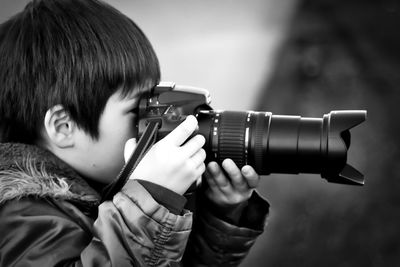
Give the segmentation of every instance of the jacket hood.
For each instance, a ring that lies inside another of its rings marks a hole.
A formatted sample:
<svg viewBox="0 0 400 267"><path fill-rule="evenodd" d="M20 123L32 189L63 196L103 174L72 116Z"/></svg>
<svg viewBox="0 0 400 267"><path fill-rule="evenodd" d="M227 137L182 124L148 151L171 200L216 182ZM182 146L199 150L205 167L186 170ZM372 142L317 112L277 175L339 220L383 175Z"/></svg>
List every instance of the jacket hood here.
<svg viewBox="0 0 400 267"><path fill-rule="evenodd" d="M80 176L69 166L50 152L35 146L23 144L9 143L2 143L0 146L0 204L13 199L18 199L23 197L54 198L77 202L86 206L98 206L100 198L99 194Z"/></svg>

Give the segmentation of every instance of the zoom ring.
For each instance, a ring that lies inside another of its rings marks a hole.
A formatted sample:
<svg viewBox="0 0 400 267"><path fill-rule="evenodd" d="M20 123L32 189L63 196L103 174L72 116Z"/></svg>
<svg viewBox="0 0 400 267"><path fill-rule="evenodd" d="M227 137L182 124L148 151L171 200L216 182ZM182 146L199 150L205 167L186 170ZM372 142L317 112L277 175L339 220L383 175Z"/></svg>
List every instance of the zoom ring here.
<svg viewBox="0 0 400 267"><path fill-rule="evenodd" d="M221 114L221 120L219 126L218 151L219 151L218 159L221 163L225 158L231 158L236 164L240 168L246 164L246 158L245 137L245 133L247 113L243 112L226 111Z"/></svg>
<svg viewBox="0 0 400 267"><path fill-rule="evenodd" d="M263 166L263 157L264 149L267 145L268 144L263 144L263 137L269 133L267 133L268 129L268 123L263 123L266 118L265 113L260 113L256 115L255 116L254 124L251 125L251 128L254 129L254 135L252 135L254 144L253 150L254 152L252 156L254 156L254 162L251 162L253 167L257 170L262 170Z"/></svg>

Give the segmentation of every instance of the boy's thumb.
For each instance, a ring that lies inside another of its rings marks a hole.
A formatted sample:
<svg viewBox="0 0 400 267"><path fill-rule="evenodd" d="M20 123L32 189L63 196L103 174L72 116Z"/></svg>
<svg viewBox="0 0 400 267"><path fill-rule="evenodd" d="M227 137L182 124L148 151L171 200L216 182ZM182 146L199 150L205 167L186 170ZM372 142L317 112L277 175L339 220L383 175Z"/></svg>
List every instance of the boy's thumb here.
<svg viewBox="0 0 400 267"><path fill-rule="evenodd" d="M127 162L132 154L134 150L135 149L137 144L136 142L136 138L132 138L126 141L128 142L125 143L124 152L124 156L125 162Z"/></svg>

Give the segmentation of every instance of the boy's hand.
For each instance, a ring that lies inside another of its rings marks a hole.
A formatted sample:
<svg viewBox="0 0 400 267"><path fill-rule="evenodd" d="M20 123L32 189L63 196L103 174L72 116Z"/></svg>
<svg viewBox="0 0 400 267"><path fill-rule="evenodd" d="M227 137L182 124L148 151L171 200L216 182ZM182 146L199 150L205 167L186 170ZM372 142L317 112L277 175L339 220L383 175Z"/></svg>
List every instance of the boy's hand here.
<svg viewBox="0 0 400 267"><path fill-rule="evenodd" d="M205 138L199 134L195 136L182 145L192 133L196 130L198 124L195 116L188 116L184 121L164 138L157 142L146 154L140 162L129 179L139 179L148 181L162 186L179 194L185 193L192 183L201 177L205 170L205 166L204 161L207 153L202 148L205 143ZM125 158L131 154L136 145L135 139L129 139L125 146Z"/></svg>
<svg viewBox="0 0 400 267"><path fill-rule="evenodd" d="M227 178L220 166L215 162L210 162L207 167L207 171L205 176L209 186L204 194L214 203L220 207L236 205L248 200L258 185L260 177L251 166L245 166L240 170L234 162L230 159L225 159L222 163L222 167L228 176Z"/></svg>

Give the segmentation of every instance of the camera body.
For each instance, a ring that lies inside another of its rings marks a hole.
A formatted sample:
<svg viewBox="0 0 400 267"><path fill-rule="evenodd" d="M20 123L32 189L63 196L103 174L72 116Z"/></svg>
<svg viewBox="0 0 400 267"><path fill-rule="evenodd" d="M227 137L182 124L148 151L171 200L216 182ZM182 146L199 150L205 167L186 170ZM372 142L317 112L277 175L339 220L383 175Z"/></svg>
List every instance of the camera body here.
<svg viewBox="0 0 400 267"><path fill-rule="evenodd" d="M236 111L223 111L213 110L210 105L211 99L209 92L204 89L186 86L178 86L173 83L160 83L153 91L143 95L139 103L139 119L137 125L138 136L142 135L150 121L157 121L159 126L157 140L161 139L174 129L189 115L196 115L199 125L197 134L202 134L206 140L204 147L207 155L206 161L216 161L220 163L226 158L230 158L240 167L251 164L259 174L264 175L272 173L288 173L292 174L305 173L312 173L319 174L330 182L357 185L364 185L364 176L347 163L347 152L350 146L350 134L349 129L363 122L366 118L366 111L361 110L339 111L333 111L320 118L307 118L295 116L274 115L270 112Z"/></svg>
<svg viewBox="0 0 400 267"><path fill-rule="evenodd" d="M139 117L137 128L138 136L141 136L147 126L148 122L154 120L159 122L160 127L158 130L158 139L161 139L175 128L189 115L194 115L198 118L198 113L202 110L213 110L210 106L211 100L210 93L205 89L186 86L177 86L171 82L162 82L151 92L143 95L139 103L139 109L138 113Z"/></svg>

